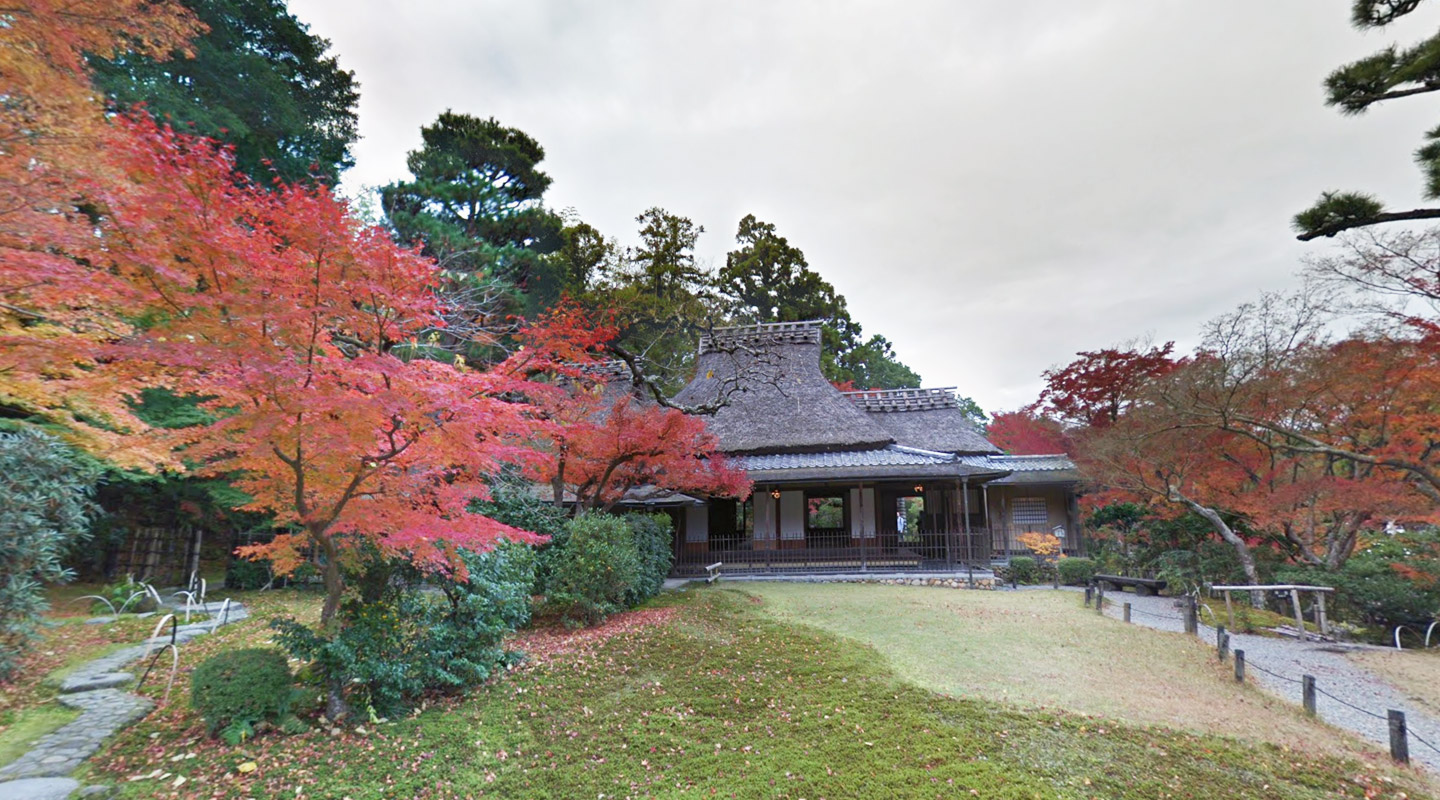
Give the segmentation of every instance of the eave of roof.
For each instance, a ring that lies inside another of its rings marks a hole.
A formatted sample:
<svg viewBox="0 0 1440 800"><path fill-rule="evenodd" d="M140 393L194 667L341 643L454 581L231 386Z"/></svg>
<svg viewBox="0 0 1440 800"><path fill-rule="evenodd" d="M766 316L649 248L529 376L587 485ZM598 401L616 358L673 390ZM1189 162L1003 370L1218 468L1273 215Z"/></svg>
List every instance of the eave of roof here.
<svg viewBox="0 0 1440 800"><path fill-rule="evenodd" d="M949 479L994 479L1004 476L1007 472L985 465L970 465L951 454L893 445L887 447L811 453L794 453L734 456L731 464L744 470L756 483L807 482L846 480L902 480L944 478Z"/></svg>
<svg viewBox="0 0 1440 800"><path fill-rule="evenodd" d="M1066 484L1080 482L1079 470L1069 456L1062 454L1017 456L1013 455L974 455L960 456L961 462L971 466L1004 470L1010 474L992 482L996 485Z"/></svg>

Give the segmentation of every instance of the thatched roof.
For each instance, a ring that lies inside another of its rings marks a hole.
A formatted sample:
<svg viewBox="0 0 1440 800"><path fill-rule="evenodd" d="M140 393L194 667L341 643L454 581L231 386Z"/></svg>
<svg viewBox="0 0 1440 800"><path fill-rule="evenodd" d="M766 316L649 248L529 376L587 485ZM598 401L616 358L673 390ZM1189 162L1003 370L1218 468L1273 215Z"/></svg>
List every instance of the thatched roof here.
<svg viewBox="0 0 1440 800"><path fill-rule="evenodd" d="M983 436L961 410L953 387L924 389L867 390L844 393L848 399L867 412L871 419L893 436L896 442L906 446L943 452L967 454L997 454L1002 452Z"/></svg>
<svg viewBox="0 0 1440 800"><path fill-rule="evenodd" d="M644 392L638 391L628 364L622 360L615 359L584 366L582 373L603 383L603 397L607 408L622 396L629 395L643 403L650 398Z"/></svg>
<svg viewBox="0 0 1440 800"><path fill-rule="evenodd" d="M820 322L792 322L719 329L701 338L695 378L674 397L678 404L697 406L723 401L727 403L706 420L709 430L719 437L722 451L733 454L818 452L880 448L892 443L894 438L826 380L820 370Z"/></svg>

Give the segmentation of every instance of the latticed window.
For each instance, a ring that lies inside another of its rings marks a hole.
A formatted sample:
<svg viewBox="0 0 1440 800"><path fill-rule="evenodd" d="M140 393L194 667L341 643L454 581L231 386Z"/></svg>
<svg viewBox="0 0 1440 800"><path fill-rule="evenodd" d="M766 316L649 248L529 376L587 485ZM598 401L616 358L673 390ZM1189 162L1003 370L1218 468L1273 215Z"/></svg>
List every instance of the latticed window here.
<svg viewBox="0 0 1440 800"><path fill-rule="evenodd" d="M1048 513L1045 498L1015 498L1012 505L1012 522L1016 525L1046 525L1048 521Z"/></svg>

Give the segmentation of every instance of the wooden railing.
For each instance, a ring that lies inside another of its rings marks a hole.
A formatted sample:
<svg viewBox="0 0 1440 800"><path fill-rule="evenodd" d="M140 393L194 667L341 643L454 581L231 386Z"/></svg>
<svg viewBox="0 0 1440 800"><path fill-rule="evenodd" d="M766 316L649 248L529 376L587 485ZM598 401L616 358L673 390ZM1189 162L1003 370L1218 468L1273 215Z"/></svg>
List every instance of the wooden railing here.
<svg viewBox="0 0 1440 800"><path fill-rule="evenodd" d="M705 567L720 561L722 573L808 574L879 571L922 571L955 569L965 566L988 567L991 556L990 550L991 534L985 530L973 530L969 533L922 533L905 540L895 536L853 540L847 547L756 548L753 543L682 551L676 559L672 572L678 576L705 575Z"/></svg>

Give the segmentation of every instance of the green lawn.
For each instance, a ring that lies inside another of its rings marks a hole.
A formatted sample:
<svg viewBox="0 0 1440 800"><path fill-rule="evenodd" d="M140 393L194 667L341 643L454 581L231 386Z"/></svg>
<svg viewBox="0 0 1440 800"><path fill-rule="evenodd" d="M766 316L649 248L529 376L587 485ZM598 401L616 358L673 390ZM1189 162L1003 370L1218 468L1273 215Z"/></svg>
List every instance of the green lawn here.
<svg viewBox="0 0 1440 800"><path fill-rule="evenodd" d="M1005 701L1023 708L1054 708L1145 724L1250 738L1341 755L1380 754L1376 748L1304 717L1295 704L1279 700L1253 687L1238 687L1233 680L1233 666L1217 663L1212 646L1192 636L1159 632L1097 615L1083 607L1078 593L1041 590L1018 592L959 591L926 587L755 582L730 586L760 600L759 609L780 620L814 626L876 648L896 673L924 688L958 697Z"/></svg>
<svg viewBox="0 0 1440 800"><path fill-rule="evenodd" d="M991 698L947 698L906 681L870 646L774 617L757 598L729 590L696 589L662 600L676 610L655 625L622 627L611 637L583 635L578 650L547 647L547 658L464 699L447 701L409 719L335 733L319 729L296 737L268 736L234 749L204 739L200 727L178 706L158 713L125 734L98 763L91 777L118 781L126 797L511 797L538 798L654 797L923 798L935 797L1066 798L1297 798L1426 796L1416 777L1386 766L1206 735L1144 727L1050 710L1022 711ZM258 637L252 621L236 626L236 642Z"/></svg>

